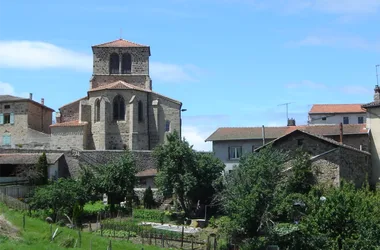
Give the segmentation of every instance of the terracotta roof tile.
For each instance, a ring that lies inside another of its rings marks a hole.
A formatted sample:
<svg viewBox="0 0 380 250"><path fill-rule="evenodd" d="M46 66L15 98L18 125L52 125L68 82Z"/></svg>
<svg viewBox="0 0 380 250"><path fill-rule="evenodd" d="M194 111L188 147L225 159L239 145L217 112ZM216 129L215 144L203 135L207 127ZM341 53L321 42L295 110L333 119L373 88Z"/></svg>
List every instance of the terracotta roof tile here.
<svg viewBox="0 0 380 250"><path fill-rule="evenodd" d="M309 114L317 114L336 113L365 113L366 111L362 108L362 104L314 104L309 112Z"/></svg>
<svg viewBox="0 0 380 250"><path fill-rule="evenodd" d="M92 46L93 47L150 47L148 46L139 44L122 39L118 39L113 41L101 44Z"/></svg>
<svg viewBox="0 0 380 250"><path fill-rule="evenodd" d="M145 177L156 176L157 174L157 169L148 169L137 173L136 176L139 177Z"/></svg>
<svg viewBox="0 0 380 250"><path fill-rule="evenodd" d="M87 122L80 122L76 120L77 121L72 121L60 123L58 123L50 125L50 127L73 127L84 126L88 124Z"/></svg>
<svg viewBox="0 0 380 250"><path fill-rule="evenodd" d="M147 89L141 88L132 84L130 84L120 80L120 81L115 82L104 85L94 88L88 91L91 92L103 90L112 89L133 89L142 91L151 92L151 91Z"/></svg>
<svg viewBox="0 0 380 250"><path fill-rule="evenodd" d="M285 135L296 130L301 130L310 133L326 136L339 135L340 131L339 125L304 125L300 126L273 127L265 127L265 138L270 139L275 139ZM237 140L241 140L262 139L262 127L226 127L222 128L219 128L212 134L205 141L214 141ZM366 124L350 124L346 125L343 125L343 134L368 134L368 129L366 128Z"/></svg>
<svg viewBox="0 0 380 250"><path fill-rule="evenodd" d="M380 106L380 102L378 101L373 101L375 102L371 102L363 105L361 106L366 109L367 108L373 108L378 107Z"/></svg>

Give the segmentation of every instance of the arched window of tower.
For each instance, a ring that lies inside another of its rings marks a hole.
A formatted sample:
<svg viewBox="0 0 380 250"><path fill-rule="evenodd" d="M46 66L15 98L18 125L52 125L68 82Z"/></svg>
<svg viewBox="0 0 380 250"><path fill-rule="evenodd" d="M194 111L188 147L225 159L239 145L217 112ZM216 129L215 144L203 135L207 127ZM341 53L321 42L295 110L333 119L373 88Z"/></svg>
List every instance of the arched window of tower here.
<svg viewBox="0 0 380 250"><path fill-rule="evenodd" d="M100 120L100 100L98 99L96 99L95 104L95 122L99 122Z"/></svg>
<svg viewBox="0 0 380 250"><path fill-rule="evenodd" d="M131 72L131 65L132 67L131 60L131 55L128 53L124 53L122 56L122 74L130 74Z"/></svg>
<svg viewBox="0 0 380 250"><path fill-rule="evenodd" d="M113 116L114 120L125 120L125 102L123 97L119 95L118 95L114 98L113 105Z"/></svg>
<svg viewBox="0 0 380 250"><path fill-rule="evenodd" d="M143 104L141 100L139 101L138 102L138 122L142 122L143 120Z"/></svg>
<svg viewBox="0 0 380 250"><path fill-rule="evenodd" d="M170 132L170 121L168 120L166 120L165 127L165 132Z"/></svg>
<svg viewBox="0 0 380 250"><path fill-rule="evenodd" d="M110 57L110 74L119 74L119 55L115 53L112 53Z"/></svg>

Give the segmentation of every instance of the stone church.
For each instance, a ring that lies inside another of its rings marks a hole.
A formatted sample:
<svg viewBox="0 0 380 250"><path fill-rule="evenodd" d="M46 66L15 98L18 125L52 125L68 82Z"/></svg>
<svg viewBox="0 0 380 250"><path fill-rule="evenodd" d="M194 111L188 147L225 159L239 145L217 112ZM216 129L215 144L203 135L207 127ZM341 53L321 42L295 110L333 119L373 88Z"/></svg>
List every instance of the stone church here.
<svg viewBox="0 0 380 250"><path fill-rule="evenodd" d="M56 114L56 124L50 125L51 133L50 148L59 149L100 150L119 150L127 148L131 150L152 150L157 145L164 142L167 134L176 130L181 133L181 102L152 91L152 81L149 74L149 67L150 47L134 43L123 39L119 39L108 43L92 46L93 56L93 71L88 92L85 97L62 106Z"/></svg>

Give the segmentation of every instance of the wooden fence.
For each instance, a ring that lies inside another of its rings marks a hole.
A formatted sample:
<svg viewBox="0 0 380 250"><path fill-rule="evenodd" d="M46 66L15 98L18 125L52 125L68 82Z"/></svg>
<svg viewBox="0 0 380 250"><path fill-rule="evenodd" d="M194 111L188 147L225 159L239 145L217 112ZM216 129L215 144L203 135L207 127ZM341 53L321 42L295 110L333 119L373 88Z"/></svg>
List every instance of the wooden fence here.
<svg viewBox="0 0 380 250"><path fill-rule="evenodd" d="M1 202L7 205L8 207L19 210L29 210L29 205L15 198L9 196L1 192L0 193L0 202Z"/></svg>

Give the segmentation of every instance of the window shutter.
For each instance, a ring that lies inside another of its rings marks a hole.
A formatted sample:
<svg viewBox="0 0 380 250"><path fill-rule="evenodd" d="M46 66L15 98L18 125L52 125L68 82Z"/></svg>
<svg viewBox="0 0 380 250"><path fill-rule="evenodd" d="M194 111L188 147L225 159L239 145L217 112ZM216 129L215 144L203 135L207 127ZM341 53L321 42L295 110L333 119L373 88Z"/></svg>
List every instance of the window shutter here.
<svg viewBox="0 0 380 250"><path fill-rule="evenodd" d="M0 124L4 124L4 114L1 113L0 116Z"/></svg>
<svg viewBox="0 0 380 250"><path fill-rule="evenodd" d="M230 154L231 150L230 152L230 147L228 147L228 158L230 161Z"/></svg>
<svg viewBox="0 0 380 250"><path fill-rule="evenodd" d="M14 124L14 113L11 113L10 116L10 124Z"/></svg>

